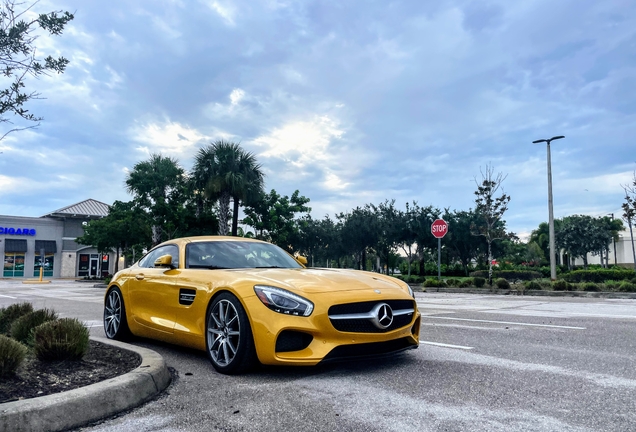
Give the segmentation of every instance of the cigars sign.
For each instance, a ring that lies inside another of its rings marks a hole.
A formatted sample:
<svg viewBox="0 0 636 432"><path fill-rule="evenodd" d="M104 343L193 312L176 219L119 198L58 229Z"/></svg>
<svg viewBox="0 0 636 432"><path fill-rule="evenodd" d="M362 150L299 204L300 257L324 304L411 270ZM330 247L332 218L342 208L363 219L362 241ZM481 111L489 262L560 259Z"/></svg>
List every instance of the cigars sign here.
<svg viewBox="0 0 636 432"><path fill-rule="evenodd" d="M36 230L31 228L23 228L5 227L1 227L0 225L0 235L6 235L29 236L35 236L36 234Z"/></svg>

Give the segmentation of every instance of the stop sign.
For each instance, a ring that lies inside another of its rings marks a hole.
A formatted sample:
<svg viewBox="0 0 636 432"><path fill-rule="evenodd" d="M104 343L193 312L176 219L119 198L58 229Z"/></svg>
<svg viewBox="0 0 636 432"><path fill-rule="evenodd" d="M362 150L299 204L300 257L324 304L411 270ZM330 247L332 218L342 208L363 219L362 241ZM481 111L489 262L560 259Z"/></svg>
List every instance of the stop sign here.
<svg viewBox="0 0 636 432"><path fill-rule="evenodd" d="M445 236L448 231L448 226L446 222L442 219L436 219L431 226L431 232L435 238L441 238Z"/></svg>

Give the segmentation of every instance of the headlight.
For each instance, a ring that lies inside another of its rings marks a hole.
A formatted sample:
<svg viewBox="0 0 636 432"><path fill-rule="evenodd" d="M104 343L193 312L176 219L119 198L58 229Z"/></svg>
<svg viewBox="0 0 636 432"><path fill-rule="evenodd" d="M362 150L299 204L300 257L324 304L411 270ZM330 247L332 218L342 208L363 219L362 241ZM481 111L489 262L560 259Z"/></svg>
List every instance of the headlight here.
<svg viewBox="0 0 636 432"><path fill-rule="evenodd" d="M408 289L409 293L411 296L411 297L415 298L414 293L414 292L410 286L410 285L407 284Z"/></svg>
<svg viewBox="0 0 636 432"><path fill-rule="evenodd" d="M261 285L256 285L254 288L255 293L265 306L276 312L288 315L303 316L310 316L314 307L313 303L306 299L290 292L279 288Z"/></svg>

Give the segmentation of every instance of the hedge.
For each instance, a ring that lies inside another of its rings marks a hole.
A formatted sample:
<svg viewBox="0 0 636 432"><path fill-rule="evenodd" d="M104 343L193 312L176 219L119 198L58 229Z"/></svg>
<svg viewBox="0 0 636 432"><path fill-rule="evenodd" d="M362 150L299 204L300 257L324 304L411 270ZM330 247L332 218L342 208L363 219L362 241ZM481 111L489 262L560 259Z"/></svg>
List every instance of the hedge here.
<svg viewBox="0 0 636 432"><path fill-rule="evenodd" d="M592 270L576 270L566 274L562 275L562 278L568 282L575 283L585 282L602 283L609 280L621 281L624 280L630 280L636 276L635 270L625 269L596 269Z"/></svg>
<svg viewBox="0 0 636 432"><path fill-rule="evenodd" d="M497 279L502 278L508 280L529 280L538 279L543 277L542 273L536 271L524 270L494 270L493 273L493 279ZM470 273L470 277L477 277L488 278L488 271L480 271L482 270Z"/></svg>

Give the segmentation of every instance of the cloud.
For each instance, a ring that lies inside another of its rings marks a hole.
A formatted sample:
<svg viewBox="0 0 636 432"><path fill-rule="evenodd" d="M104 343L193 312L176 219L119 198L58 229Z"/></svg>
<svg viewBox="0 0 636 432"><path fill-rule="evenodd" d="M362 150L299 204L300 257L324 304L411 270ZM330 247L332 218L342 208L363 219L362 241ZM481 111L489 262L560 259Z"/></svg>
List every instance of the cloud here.
<svg viewBox="0 0 636 432"><path fill-rule="evenodd" d="M130 139L140 143L135 149L147 155L158 153L176 156L180 156L193 154L198 146L203 142L210 139L200 132L185 125L170 121L166 121L162 123L151 122L135 126L130 129L129 134Z"/></svg>

